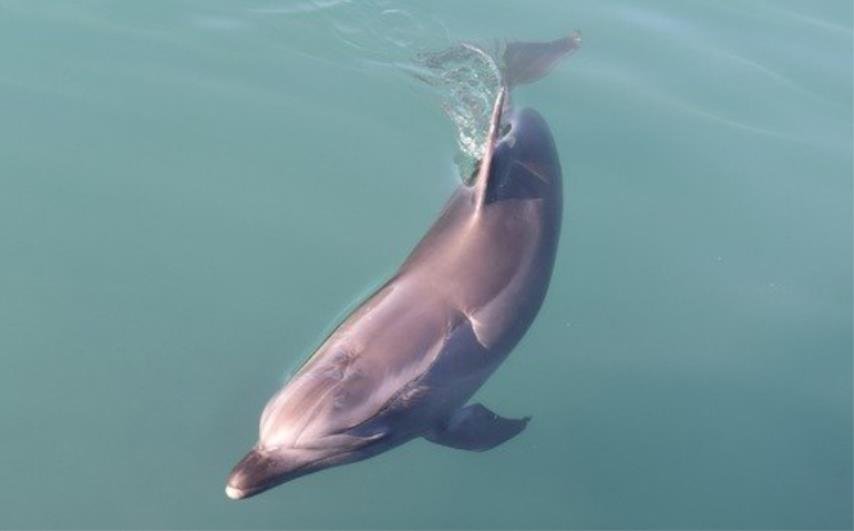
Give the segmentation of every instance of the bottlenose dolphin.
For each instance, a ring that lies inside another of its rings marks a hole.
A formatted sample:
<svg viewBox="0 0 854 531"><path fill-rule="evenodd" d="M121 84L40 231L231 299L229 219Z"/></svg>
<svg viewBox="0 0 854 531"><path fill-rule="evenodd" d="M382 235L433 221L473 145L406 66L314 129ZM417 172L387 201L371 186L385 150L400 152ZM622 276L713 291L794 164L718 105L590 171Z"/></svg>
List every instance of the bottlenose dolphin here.
<svg viewBox="0 0 854 531"><path fill-rule="evenodd" d="M497 415L481 404L465 405L523 336L542 305L553 269L561 225L562 203L561 169L552 135L544 119L533 109L512 110L508 93L514 85L531 82L545 75L562 56L578 47L580 40L577 34L549 43L508 43L503 53L502 82L492 110L484 154L472 180L456 189L440 216L393 277L349 315L266 406L261 417L258 443L234 468L227 481L226 496L235 499L246 498L303 475L334 466L362 460L419 437L447 447L476 451L489 450L522 432L530 418L509 419Z"/></svg>

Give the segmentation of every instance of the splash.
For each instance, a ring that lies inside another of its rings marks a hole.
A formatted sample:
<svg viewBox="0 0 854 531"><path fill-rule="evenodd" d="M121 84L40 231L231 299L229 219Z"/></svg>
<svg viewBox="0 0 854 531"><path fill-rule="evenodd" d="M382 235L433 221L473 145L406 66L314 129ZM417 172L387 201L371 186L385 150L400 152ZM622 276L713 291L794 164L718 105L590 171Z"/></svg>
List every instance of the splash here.
<svg viewBox="0 0 854 531"><path fill-rule="evenodd" d="M323 28L330 30L335 40L341 45L331 59L347 63L347 67L361 69L392 68L409 73L432 91L456 130L458 149L454 159L461 176L469 177L483 154L492 105L500 84L501 58L505 44L496 42L492 47L459 42L433 10L415 3L403 4L395 0L301 0L284 6L257 8L253 10L256 14L298 16L307 12L314 13L323 20Z"/></svg>
<svg viewBox="0 0 854 531"><path fill-rule="evenodd" d="M432 88L438 95L442 109L456 128L458 149L454 160L462 177L471 176L484 153L492 106L501 84L501 68L499 60L502 45L497 43L490 48L467 43L463 43L439 52L421 52L415 58L412 74Z"/></svg>
<svg viewBox="0 0 854 531"><path fill-rule="evenodd" d="M459 151L456 160L461 176L472 176L479 160L485 153L492 109L501 84L509 88L538 81L544 77L565 57L574 53L581 44L581 34L575 31L564 37L549 42L496 42L491 46L485 46L463 43L441 52L422 53L416 56L416 77L435 89L440 96L442 108L456 127Z"/></svg>

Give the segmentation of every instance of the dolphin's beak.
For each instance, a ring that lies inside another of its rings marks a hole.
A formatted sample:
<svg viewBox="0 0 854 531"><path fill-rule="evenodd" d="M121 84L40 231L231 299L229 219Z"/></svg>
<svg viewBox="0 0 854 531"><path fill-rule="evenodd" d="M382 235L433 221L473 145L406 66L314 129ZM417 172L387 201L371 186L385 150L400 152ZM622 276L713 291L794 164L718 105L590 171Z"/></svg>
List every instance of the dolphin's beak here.
<svg viewBox="0 0 854 531"><path fill-rule="evenodd" d="M225 492L227 497L234 500L239 500L247 497L251 495L249 492L233 487L230 485L226 485Z"/></svg>
<svg viewBox="0 0 854 531"><path fill-rule="evenodd" d="M310 463L305 460L283 455L278 452L266 452L257 448L250 451L234 468L228 478L225 492L228 497L235 500L243 499L253 496L300 475L301 469Z"/></svg>

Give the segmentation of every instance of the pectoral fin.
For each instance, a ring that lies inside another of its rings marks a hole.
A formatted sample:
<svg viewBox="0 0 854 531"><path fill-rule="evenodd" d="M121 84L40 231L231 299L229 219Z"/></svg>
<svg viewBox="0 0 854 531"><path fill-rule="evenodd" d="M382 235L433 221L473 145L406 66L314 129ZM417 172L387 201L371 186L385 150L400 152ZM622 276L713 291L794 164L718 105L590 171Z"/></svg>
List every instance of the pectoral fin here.
<svg viewBox="0 0 854 531"><path fill-rule="evenodd" d="M519 419L509 419L499 416L480 404L473 404L457 410L448 420L425 436L430 441L447 447L475 451L483 451L491 449L505 442L520 433L526 426L531 417Z"/></svg>

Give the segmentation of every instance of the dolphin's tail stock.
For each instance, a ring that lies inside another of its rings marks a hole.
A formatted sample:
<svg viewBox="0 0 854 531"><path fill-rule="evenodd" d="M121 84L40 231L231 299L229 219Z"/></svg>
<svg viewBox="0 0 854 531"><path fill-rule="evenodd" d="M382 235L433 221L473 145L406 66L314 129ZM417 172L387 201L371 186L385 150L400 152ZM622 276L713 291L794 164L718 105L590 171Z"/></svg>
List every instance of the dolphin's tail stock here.
<svg viewBox="0 0 854 531"><path fill-rule="evenodd" d="M494 151L499 138L502 134L502 116L509 106L511 89L516 86L534 82L546 76L560 60L576 51L580 46L582 41L580 32L574 31L565 37L552 41L539 43L525 42L508 42L505 46L499 67L501 76L499 89L493 107L484 152L473 184L477 193L479 211L486 201L486 194Z"/></svg>

